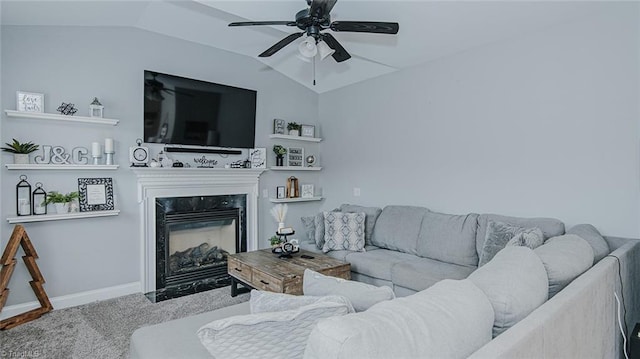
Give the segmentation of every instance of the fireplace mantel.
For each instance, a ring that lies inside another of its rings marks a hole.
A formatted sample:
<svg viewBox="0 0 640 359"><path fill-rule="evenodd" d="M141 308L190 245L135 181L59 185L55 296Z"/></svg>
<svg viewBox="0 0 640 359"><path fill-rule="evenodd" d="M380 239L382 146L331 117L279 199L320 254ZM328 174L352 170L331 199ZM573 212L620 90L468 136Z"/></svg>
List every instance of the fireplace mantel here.
<svg viewBox="0 0 640 359"><path fill-rule="evenodd" d="M247 195L247 251L258 250L258 211L259 177L266 169L223 169L187 168L131 168L137 177L138 201L141 213L141 252L142 260L141 277L142 287L145 293L155 291L156 276L155 269L155 240L156 236L155 221L155 199L165 197L208 196L242 194Z"/></svg>

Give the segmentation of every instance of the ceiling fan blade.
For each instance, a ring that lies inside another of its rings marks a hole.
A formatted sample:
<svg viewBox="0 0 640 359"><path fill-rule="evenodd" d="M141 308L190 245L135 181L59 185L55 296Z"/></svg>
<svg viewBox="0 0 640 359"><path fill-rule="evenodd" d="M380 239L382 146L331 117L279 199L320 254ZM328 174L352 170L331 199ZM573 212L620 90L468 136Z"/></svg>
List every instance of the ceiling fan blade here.
<svg viewBox="0 0 640 359"><path fill-rule="evenodd" d="M331 48L336 51L332 55L332 56L336 62L342 62L347 60L352 57L331 34L325 33L321 35L323 39L327 44Z"/></svg>
<svg viewBox="0 0 640 359"><path fill-rule="evenodd" d="M274 54L281 49L287 45L303 35L305 33L299 32L301 33L295 33L291 34L280 41L259 55L259 57L268 57Z"/></svg>
<svg viewBox="0 0 640 359"><path fill-rule="evenodd" d="M228 27L229 26L231 27L238 26L247 26L268 25L279 25L292 26L296 26L296 22L294 21L249 21L245 22L235 22L229 23Z"/></svg>
<svg viewBox="0 0 640 359"><path fill-rule="evenodd" d="M310 6L310 14L318 17L323 18L328 15L338 0L312 0Z"/></svg>
<svg viewBox="0 0 640 359"><path fill-rule="evenodd" d="M334 31L351 32L381 33L382 34L397 34L399 29L399 24L394 22L377 22L355 21L336 21L330 24L330 29Z"/></svg>

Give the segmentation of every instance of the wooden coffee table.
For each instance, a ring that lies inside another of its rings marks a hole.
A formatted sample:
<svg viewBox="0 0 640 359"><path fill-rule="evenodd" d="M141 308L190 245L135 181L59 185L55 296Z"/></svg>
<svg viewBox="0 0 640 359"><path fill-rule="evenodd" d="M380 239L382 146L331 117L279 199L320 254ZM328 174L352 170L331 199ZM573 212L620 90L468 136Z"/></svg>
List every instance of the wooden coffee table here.
<svg viewBox="0 0 640 359"><path fill-rule="evenodd" d="M233 254L228 256L228 273L231 277L231 296L235 297L238 293L238 284L261 290L299 295L303 294L302 289L303 271L308 268L317 272L327 275L346 279L350 279L350 264L335 259L326 255L302 250L298 253L292 255L292 258L280 258L269 249ZM314 258L301 258L302 255L310 256Z"/></svg>

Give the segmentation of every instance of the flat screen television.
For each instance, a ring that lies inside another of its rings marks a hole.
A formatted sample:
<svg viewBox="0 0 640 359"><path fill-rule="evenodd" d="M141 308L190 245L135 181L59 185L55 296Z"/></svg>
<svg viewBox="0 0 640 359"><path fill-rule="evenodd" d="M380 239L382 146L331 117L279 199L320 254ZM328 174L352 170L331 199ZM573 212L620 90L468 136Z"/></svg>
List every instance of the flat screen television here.
<svg viewBox="0 0 640 359"><path fill-rule="evenodd" d="M144 70L144 142L183 145L240 148L253 148L255 143L256 91Z"/></svg>

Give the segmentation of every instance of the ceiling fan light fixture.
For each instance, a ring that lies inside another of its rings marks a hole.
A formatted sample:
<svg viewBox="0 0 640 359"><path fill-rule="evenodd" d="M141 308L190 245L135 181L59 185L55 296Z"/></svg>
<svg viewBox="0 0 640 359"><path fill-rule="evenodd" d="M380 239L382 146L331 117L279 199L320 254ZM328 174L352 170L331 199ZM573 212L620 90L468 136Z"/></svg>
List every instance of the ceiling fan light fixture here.
<svg viewBox="0 0 640 359"><path fill-rule="evenodd" d="M330 47L323 41L319 41L316 46L321 59L322 60L336 52L335 51L335 50Z"/></svg>
<svg viewBox="0 0 640 359"><path fill-rule="evenodd" d="M316 41L315 38L311 37L307 37L306 39L299 44L298 49L301 55L305 57L310 58L314 57L318 52L318 49L316 45Z"/></svg>

